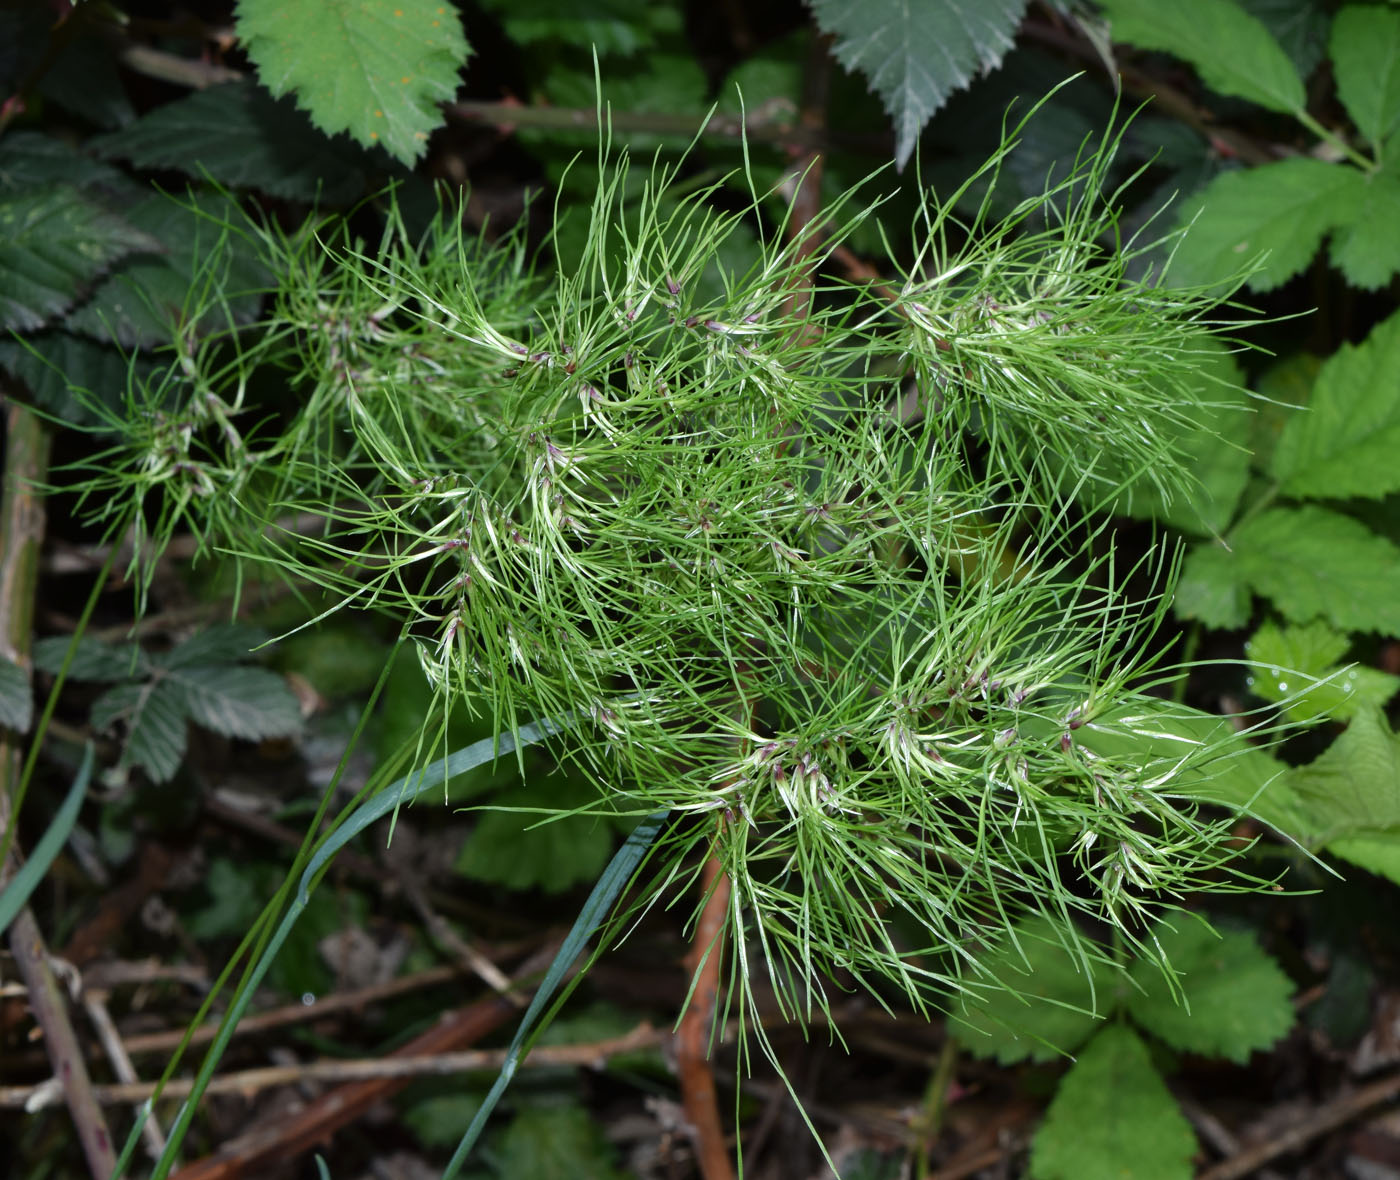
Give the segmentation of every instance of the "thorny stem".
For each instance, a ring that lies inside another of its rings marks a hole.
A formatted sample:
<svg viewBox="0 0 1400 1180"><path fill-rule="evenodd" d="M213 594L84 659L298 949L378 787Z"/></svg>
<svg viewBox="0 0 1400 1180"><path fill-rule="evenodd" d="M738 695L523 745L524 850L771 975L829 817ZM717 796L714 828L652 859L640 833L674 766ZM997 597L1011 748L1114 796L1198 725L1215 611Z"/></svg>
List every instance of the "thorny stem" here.
<svg viewBox="0 0 1400 1180"><path fill-rule="evenodd" d="M39 418L26 408L11 402L7 415L5 485L0 517L0 623L7 656L26 667L29 663L40 542L44 531L44 509L34 490L46 474L49 439ZM60 987L49 962L47 946L30 907L23 907L10 927L9 942L35 1018L42 1032L54 1075L60 1080L91 1174L98 1180L107 1180L115 1168L116 1157ZM2 880L20 868L19 850L12 836L11 793L20 776L22 753L17 734L6 732L0 739L0 829L4 829L10 850L0 874Z"/></svg>

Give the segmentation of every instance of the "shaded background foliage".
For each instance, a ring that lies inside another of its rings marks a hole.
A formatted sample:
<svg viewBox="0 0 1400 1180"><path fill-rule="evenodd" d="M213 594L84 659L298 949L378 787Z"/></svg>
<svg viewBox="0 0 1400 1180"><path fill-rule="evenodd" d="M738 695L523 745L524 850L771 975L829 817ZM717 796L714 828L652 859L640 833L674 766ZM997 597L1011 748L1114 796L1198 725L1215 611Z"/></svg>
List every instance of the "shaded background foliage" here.
<svg viewBox="0 0 1400 1180"><path fill-rule="evenodd" d="M1237 991L1276 1015L1288 992L1260 939L1310 999L1303 1032L1230 1083L1185 1061L1174 1088L1198 1106L1245 1089L1261 1123L1278 1102L1325 1102L1345 1080L1381 1063L1368 1012L1395 1002L1394 930L1373 920L1393 907L1400 870L1400 749L1386 710L1400 680L1395 435L1400 428L1400 179L1400 11L1394 5L1278 0L1115 1L1084 11L1056 4L650 4L632 0L355 3L335 7L246 1L238 6L26 6L0 9L0 361L10 398L93 434L56 433L59 463L102 451L104 415L123 416L129 374L152 369L171 335L195 358L217 324L189 315L210 287L234 292L223 315L250 323L269 279L250 248L217 249L235 202L290 227L313 205L375 224L375 195L392 182L407 213L426 218L437 186L470 185L462 217L490 237L518 220L565 261L582 248L581 206L595 193L594 50L616 137L638 153L681 151L719 107L685 167L697 187L736 168L741 90L756 178L774 186L821 154L821 184L837 192L887 161L951 190L996 146L1008 102L1034 102L1078 68L1088 76L1052 97L1009 162L996 202L1033 195L1113 114L1120 75L1126 104L1152 99L1132 125L1115 176L1147 166L1128 194L1130 229L1179 196L1167 218L1195 222L1172 267L1179 281L1216 282L1257 259L1248 298L1273 320L1242 333L1268 352L1220 357L1221 372L1261 397L1181 440L1196 460L1203 494L1187 505L1138 488L1118 506L1142 531L1170 529L1187 545L1172 650L1209 657L1177 691L1211 713L1271 702L1302 727L1255 782L1281 774L1255 811L1347 865L1343 882L1274 844L1317 895L1233 903L1228 957ZM53 942L77 962L158 952L215 968L251 923L282 872L278 838L310 816L308 781L324 780L391 650L391 635L365 619L300 633L250 663L259 634L209 631L237 600L248 623L275 634L302 620L302 607L274 585L240 586L232 565L208 556L191 570L172 560L157 566L138 646L129 646L130 593L104 596L95 622L110 645L80 647L45 759L54 780L89 734L107 739L104 794L90 800L38 901ZM1161 1151L1134 1150L1142 1176L1186 1176L1196 1144L1156 1072L1182 1053L1242 1058L1284 1033L1276 1019L1237 1039L1183 1032L1147 989L1123 1008L1155 1050L1125 1023L1100 1032L1061 1091L1026 1163L1029 1116L1010 1095L1047 1089L1045 1073L996 1074L964 1059L951 1090L933 1036L907 1061L856 1019L854 1062L838 1065L796 1042L784 1046L805 1098L839 1104L880 1076L880 1117L843 1116L852 1176L967 1163L995 1125L1016 1128L1008 1156L1035 1176L1086 1175L1084 1128L1106 1128L1108 1159L1145 1126ZM270 982L286 998L367 985L455 954L443 912L474 931L502 963L524 952L612 853L617 832L582 817L535 830L495 812L445 838L411 816L389 854L370 843L310 910ZM670 1078L656 1052L612 1058L608 1075L540 1074L501 1123L481 1166L495 1176L613 1175L623 1164L644 1175L684 1157L658 1113L635 1140L618 1131L648 1092L667 1102ZM679 968L658 980L651 963L679 959L678 929L658 929L553 1028L553 1038L595 1043L630 1029L645 1011L666 1022L682 996ZM103 555L55 499L40 631L66 634ZM481 1090L420 1080L401 1097L392 1146L416 1161L454 1143ZM404 749L432 699L415 661L396 658L352 783ZM588 788L541 754L455 782L453 801L586 799ZM378 1053L433 1016L442 1000L433 992L380 1003L362 1029L312 1026L297 1035L321 1053ZM1083 1044L1091 1026L1008 1032L1024 1015L960 1011L967 1043L1010 1063ZM763 1149L800 1136L758 1086L737 1105L757 1170L813 1175L819 1160ZM23 1174L76 1172L61 1109L7 1115ZM1319 1139L1295 1166L1311 1176L1395 1151L1395 1138L1376 1128ZM145 880L153 914L117 938L94 944L104 883ZM156 977L152 994L114 1000L131 1021L194 1010L176 975ZM62 786L41 780L15 831L29 848L57 812ZM23 732L34 713L27 678L6 663L0 693L6 723ZM1058 1011L1085 1006L1080 976L1032 961ZM1143 1080L1138 1111L1096 1107L1121 1067ZM259 1111L215 1104L199 1130L210 1144ZM384 1145L363 1136L341 1144L335 1175L351 1174ZM20 1045L25 1020L11 1011L4 1032L20 1077L36 1076ZM172 466L171 492L151 509L157 521L199 488ZM198 850L153 885L145 867L187 845ZM482 722L451 716L453 745L485 735ZM879 244L873 221L847 242L857 261ZM913 209L908 185L881 212L899 225ZM922 1093L928 1098L913 1126L890 1113ZM46 639L34 666L53 673L58 646ZM985 1024L1007 1036L984 1046L971 1033ZM823 1089L822 1070L851 1079Z"/></svg>

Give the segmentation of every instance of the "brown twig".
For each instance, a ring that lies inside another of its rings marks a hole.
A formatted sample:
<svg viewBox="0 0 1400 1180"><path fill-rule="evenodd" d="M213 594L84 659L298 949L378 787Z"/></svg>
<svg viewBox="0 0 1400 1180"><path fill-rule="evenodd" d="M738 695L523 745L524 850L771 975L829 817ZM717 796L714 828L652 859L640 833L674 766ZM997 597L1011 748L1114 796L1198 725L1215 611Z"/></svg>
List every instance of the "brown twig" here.
<svg viewBox="0 0 1400 1180"><path fill-rule="evenodd" d="M204 1094L249 1094L272 1087L318 1081L341 1083L387 1079L407 1079L500 1069L508 1053L504 1049L450 1051L433 1054L364 1059L336 1059L248 1069L218 1076L210 1082ZM661 1047L668 1035L644 1022L626 1035L584 1044L536 1047L521 1063L521 1068L600 1068L610 1059L621 1054ZM133 1081L128 1083L95 1086L95 1095L105 1105L142 1102L156 1094L157 1083ZM38 1086L0 1086L0 1108L38 1109L47 1104L45 1084ZM162 1099L182 1099L188 1096L195 1083L190 1079L171 1079L161 1090Z"/></svg>
<svg viewBox="0 0 1400 1180"><path fill-rule="evenodd" d="M1296 1151L1315 1139L1343 1125L1374 1107L1400 1098L1400 1072L1339 1097L1315 1109L1312 1114L1265 1141L1247 1148L1200 1173L1196 1180L1236 1180L1249 1175L1278 1157Z"/></svg>
<svg viewBox="0 0 1400 1180"><path fill-rule="evenodd" d="M107 1009L104 997L100 992L83 990L83 1002L90 1023L103 1047L114 1074L123 1085L139 1085L139 1079L121 1037ZM151 1114L142 1124L142 1134L153 1159L158 1159L165 1150L166 1138L155 1116ZM103 1086L94 1086L95 1096L100 1104L110 1104L103 1092ZM147 1094L129 1100L133 1102L143 1101ZM26 1110L34 1109L25 1103Z"/></svg>
<svg viewBox="0 0 1400 1180"><path fill-rule="evenodd" d="M684 1108L693 1129L696 1154L704 1180L733 1180L734 1175L729 1152L719 1115L714 1076L708 1053L713 1028L731 884L716 855L711 855L702 868L702 887L706 896L697 923L691 950L685 961L694 978L692 991L675 1037L677 1065Z"/></svg>
<svg viewBox="0 0 1400 1180"><path fill-rule="evenodd" d="M8 657L26 666L31 645L39 553L45 522L42 500L34 493L46 476L49 436L41 421L29 408L10 402L7 415L3 504L0 508L0 634ZM25 905L9 928L9 942L36 1021L42 1030L54 1077L59 1078L89 1169L96 1180L108 1180L117 1163L111 1137L93 1092L86 1064L61 991L49 962L47 947L31 909ZM0 739L0 831L4 831L9 853L0 871L0 884L20 868L20 853L13 829L12 797L21 776L21 745L17 736L7 732Z"/></svg>

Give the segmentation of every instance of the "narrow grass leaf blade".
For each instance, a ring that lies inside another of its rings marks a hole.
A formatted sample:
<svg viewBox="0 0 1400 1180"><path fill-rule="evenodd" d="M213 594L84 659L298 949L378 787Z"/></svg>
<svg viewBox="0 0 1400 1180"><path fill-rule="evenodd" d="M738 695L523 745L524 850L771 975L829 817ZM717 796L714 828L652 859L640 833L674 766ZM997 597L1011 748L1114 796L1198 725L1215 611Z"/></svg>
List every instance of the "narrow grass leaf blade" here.
<svg viewBox="0 0 1400 1180"><path fill-rule="evenodd" d="M74 825L90 779L93 761L93 748L90 743L85 748L82 762L64 801L54 819L31 853L27 861L0 893L0 932L4 931L24 906L64 844Z"/></svg>

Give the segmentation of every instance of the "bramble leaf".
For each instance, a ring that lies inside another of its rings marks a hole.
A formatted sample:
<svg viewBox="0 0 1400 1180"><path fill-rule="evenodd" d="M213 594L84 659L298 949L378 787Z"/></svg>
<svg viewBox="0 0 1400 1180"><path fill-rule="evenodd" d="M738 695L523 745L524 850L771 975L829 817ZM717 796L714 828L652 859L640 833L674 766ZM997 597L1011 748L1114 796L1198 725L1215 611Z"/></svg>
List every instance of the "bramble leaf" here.
<svg viewBox="0 0 1400 1180"><path fill-rule="evenodd" d="M172 168L196 177L207 176L229 186L253 188L284 199L343 203L363 194L371 161L362 150L342 141L328 139L290 99L277 100L251 80L208 88L159 107L120 132L96 138L90 146L107 158L123 158L142 168Z"/></svg>
<svg viewBox="0 0 1400 1180"><path fill-rule="evenodd" d="M453 99L469 50L456 9L438 0L295 0L238 0L237 29L262 83L278 98L291 93L317 126L329 134L346 132L364 146L379 145L404 164L410 164L425 151L428 135L442 120L436 104Z"/></svg>
<svg viewBox="0 0 1400 1180"><path fill-rule="evenodd" d="M1292 415L1283 431L1270 463L1270 473L1289 494L1300 497L1382 496L1400 487L1400 466L1394 459L1400 444L1400 317L1399 313L1380 323L1360 345L1342 344L1320 369L1307 410Z"/></svg>
<svg viewBox="0 0 1400 1180"><path fill-rule="evenodd" d="M1336 226L1329 254L1333 265L1342 271L1350 284L1365 289L1376 289L1385 285L1400 267L1400 177L1388 169L1362 176L1358 203L1350 222Z"/></svg>
<svg viewBox="0 0 1400 1180"><path fill-rule="evenodd" d="M844 68L863 72L894 122L897 160L901 167L909 160L921 129L952 93L969 85L975 75L995 68L1014 44L1014 33L1027 7L1026 0L985 0L981 4L960 0L939 0L914 6L905 0L874 0L855 6L844 0L811 0L812 13L820 29L834 38L833 52Z"/></svg>
<svg viewBox="0 0 1400 1180"><path fill-rule="evenodd" d="M1173 255L1168 280L1185 286L1224 283L1258 260L1259 266L1248 277L1248 287L1258 291L1272 290L1305 268L1317 252L1325 235L1335 227L1350 224L1359 208L1365 187L1361 173L1353 168L1304 157L1295 158L1220 175L1205 190L1183 204L1179 223L1189 228Z"/></svg>
<svg viewBox="0 0 1400 1180"><path fill-rule="evenodd" d="M1271 601L1286 618L1299 623L1322 617L1340 629L1400 634L1400 600L1394 589L1400 582L1400 548L1350 517L1312 505L1295 508L1272 509L1246 522L1229 537L1237 579Z"/></svg>
<svg viewBox="0 0 1400 1180"><path fill-rule="evenodd" d="M496 1162L501 1176L529 1177L533 1180L621 1180L621 1175L611 1164L612 1149L600 1126L578 1105L532 1106L521 1111L500 1137Z"/></svg>
<svg viewBox="0 0 1400 1180"><path fill-rule="evenodd" d="M1190 1126L1152 1064L1146 1046L1130 1028L1117 1024L1105 1027L1079 1054L1076 1064L1064 1077L1031 1148L1030 1175L1036 1180L1189 1180L1196 1141Z"/></svg>
<svg viewBox="0 0 1400 1180"><path fill-rule="evenodd" d="M1293 63L1301 79L1306 80L1325 57L1330 15L1325 5L1317 0L1240 0L1241 7L1265 26Z"/></svg>
<svg viewBox="0 0 1400 1180"><path fill-rule="evenodd" d="M126 740L121 760L121 765L142 767L153 782L164 782L173 777L184 755L187 738L186 715L182 690L166 679L136 684L121 684L107 691L93 703L89 719L95 731L102 732L120 720L127 725Z"/></svg>
<svg viewBox="0 0 1400 1180"><path fill-rule="evenodd" d="M1167 5L1151 0L1101 0L1101 5L1109 17L1112 39L1144 48L1170 52L1194 65L1204 83L1218 93L1244 99L1271 110L1289 113L1304 109L1307 97L1296 67L1263 23L1232 0L1175 0Z"/></svg>
<svg viewBox="0 0 1400 1180"><path fill-rule="evenodd" d="M149 374L152 365L141 357L126 357L117 349L60 329L27 336L24 341L0 339L0 367L25 383L36 405L71 425L91 424L97 416L87 402L116 411L131 379L140 380ZM75 396L73 390L83 391L83 397Z"/></svg>
<svg viewBox="0 0 1400 1180"><path fill-rule="evenodd" d="M1347 668L1339 663L1349 645L1346 637L1320 621L1306 625L1282 628L1267 622L1246 644L1246 655L1253 666L1249 684L1254 692L1268 701L1284 702L1287 715L1300 722L1314 722L1329 718L1344 720L1352 717L1360 706L1383 706L1400 688L1400 678L1363 665Z"/></svg>
<svg viewBox="0 0 1400 1180"><path fill-rule="evenodd" d="M1372 6L1350 5L1338 12L1333 22L1330 48L1338 95L1358 129L1374 145L1380 145L1400 123L1400 12Z"/></svg>
<svg viewBox="0 0 1400 1180"><path fill-rule="evenodd" d="M156 660L159 666L170 669L210 664L233 664L248 659L253 650L268 640L266 633L257 628L234 623L221 623L202 628Z"/></svg>
<svg viewBox="0 0 1400 1180"><path fill-rule="evenodd" d="M1188 552L1175 588L1172 607L1180 618L1196 619L1212 628L1227 629L1242 627L1248 622L1251 606L1249 589L1243 580L1235 555L1218 543L1200 543Z"/></svg>
<svg viewBox="0 0 1400 1180"><path fill-rule="evenodd" d="M111 645L85 636L80 639L68 672L70 678L81 681L111 682L147 676L150 666L149 660L136 644ZM34 644L33 658L36 667L55 675L61 668L70 644L70 636L51 636L39 640Z"/></svg>
<svg viewBox="0 0 1400 1180"><path fill-rule="evenodd" d="M1217 932L1185 915L1175 915L1176 929L1160 923L1153 933L1177 977L1178 994L1155 961L1136 960L1129 972L1136 987L1127 993L1127 1007L1135 1020L1176 1050L1224 1057L1243 1065L1252 1052L1268 1048L1289 1032L1296 1017L1289 999L1294 989L1290 979L1249 933L1238 931Z"/></svg>
<svg viewBox="0 0 1400 1180"><path fill-rule="evenodd" d="M1288 781L1307 810L1320 842L1329 843L1340 836L1348 836L1400 827L1400 742L1378 707L1363 706L1343 732L1313 763L1290 770Z"/></svg>
<svg viewBox="0 0 1400 1180"><path fill-rule="evenodd" d="M160 251L160 243L127 221L103 209L76 190L64 185L20 192L0 193L0 330L34 331L68 310L115 263L138 251Z"/></svg>
<svg viewBox="0 0 1400 1180"><path fill-rule="evenodd" d="M980 961L986 975L998 984L982 994L972 982L960 995L948 1025L970 1051L1007 1065L1022 1060L1045 1061L1073 1051L1089 1037L1102 1020L1101 1014L1113 976L1101 962L1073 954L1065 945L1064 933L1040 916L1018 924L1015 932L1018 946L1007 939Z"/></svg>
<svg viewBox="0 0 1400 1180"><path fill-rule="evenodd" d="M182 667L169 675L165 683L177 684L183 705L192 720L216 733L252 741L295 734L300 728L301 718L297 700L282 678L264 668L241 666Z"/></svg>
<svg viewBox="0 0 1400 1180"><path fill-rule="evenodd" d="M0 656L0 726L20 734L27 732L32 718L33 700L29 678L25 670L12 660Z"/></svg>

